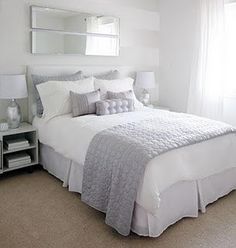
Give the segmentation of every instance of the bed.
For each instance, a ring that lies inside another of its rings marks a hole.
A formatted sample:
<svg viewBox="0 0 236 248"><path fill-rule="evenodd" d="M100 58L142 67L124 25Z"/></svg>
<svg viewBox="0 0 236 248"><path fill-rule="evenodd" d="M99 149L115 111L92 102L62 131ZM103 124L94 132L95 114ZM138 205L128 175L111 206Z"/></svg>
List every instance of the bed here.
<svg viewBox="0 0 236 248"><path fill-rule="evenodd" d="M146 166L144 175L139 183L132 216L131 230L139 235L145 236L156 237L160 235L166 228L184 217L197 217L199 210L205 212L208 204L227 194L236 188L236 156L235 152L236 144L236 135L232 132L205 141L171 150L152 159ZM146 107L134 112L99 117L95 115L87 115L76 118L72 118L71 114L62 115L46 121L42 118L35 117L32 124L38 129L41 146L40 152L41 162L44 168L50 173L63 181L63 186L67 187L71 191L81 193L84 171L84 164L88 148L94 136L106 129L115 126L132 122L135 120L141 121L154 115L163 116L168 116L170 112L162 110L151 110ZM29 69L29 73L58 73L62 69L55 67L34 67ZM78 69L74 67L68 67L67 71ZM126 73L130 70L126 68Z"/></svg>

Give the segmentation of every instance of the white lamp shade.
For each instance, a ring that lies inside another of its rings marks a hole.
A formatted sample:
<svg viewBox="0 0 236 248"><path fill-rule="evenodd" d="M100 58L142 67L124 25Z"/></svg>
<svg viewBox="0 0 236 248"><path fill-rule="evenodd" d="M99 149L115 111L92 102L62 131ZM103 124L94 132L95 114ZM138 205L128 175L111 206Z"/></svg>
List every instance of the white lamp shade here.
<svg viewBox="0 0 236 248"><path fill-rule="evenodd" d="M0 98L3 99L17 99L24 98L28 97L27 88L26 79L25 75L0 75Z"/></svg>
<svg viewBox="0 0 236 248"><path fill-rule="evenodd" d="M154 72L137 72L136 76L136 80L135 83L136 87L146 89L151 89L156 87L155 74Z"/></svg>

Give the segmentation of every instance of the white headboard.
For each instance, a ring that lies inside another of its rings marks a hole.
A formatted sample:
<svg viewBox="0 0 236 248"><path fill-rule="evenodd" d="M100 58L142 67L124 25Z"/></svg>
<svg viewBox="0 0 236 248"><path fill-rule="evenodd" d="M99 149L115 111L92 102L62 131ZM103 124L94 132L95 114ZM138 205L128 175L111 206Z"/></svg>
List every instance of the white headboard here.
<svg viewBox="0 0 236 248"><path fill-rule="evenodd" d="M35 104L34 89L31 78L31 74L35 74L51 76L62 75L66 75L75 73L78 71L82 71L85 76L94 75L107 72L111 70L113 70L118 69L122 76L126 77L127 76L134 77L136 71L140 70L142 69L128 66L73 66L67 66L69 65L63 66L48 66L38 65L36 66L28 66L27 68L28 90L29 94L28 103L28 121L32 123L33 117L32 106L36 105Z"/></svg>

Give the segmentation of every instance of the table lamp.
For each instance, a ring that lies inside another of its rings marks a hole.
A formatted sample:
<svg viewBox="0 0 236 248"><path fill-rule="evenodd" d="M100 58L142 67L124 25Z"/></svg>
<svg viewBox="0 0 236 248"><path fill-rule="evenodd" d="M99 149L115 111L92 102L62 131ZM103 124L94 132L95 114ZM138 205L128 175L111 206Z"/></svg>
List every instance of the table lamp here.
<svg viewBox="0 0 236 248"><path fill-rule="evenodd" d="M16 101L16 99L26 98L28 97L26 79L25 75L0 75L0 99L11 99L10 103L7 109L7 119L9 128L14 129L19 127L20 126L21 118L21 112L20 107Z"/></svg>
<svg viewBox="0 0 236 248"><path fill-rule="evenodd" d="M143 72L137 72L136 77L135 86L138 88L142 88L143 90L142 94L140 98L140 101L146 106L148 106L150 103L150 95L148 91L148 89L152 89L156 87L155 77L155 73L153 72L141 71Z"/></svg>

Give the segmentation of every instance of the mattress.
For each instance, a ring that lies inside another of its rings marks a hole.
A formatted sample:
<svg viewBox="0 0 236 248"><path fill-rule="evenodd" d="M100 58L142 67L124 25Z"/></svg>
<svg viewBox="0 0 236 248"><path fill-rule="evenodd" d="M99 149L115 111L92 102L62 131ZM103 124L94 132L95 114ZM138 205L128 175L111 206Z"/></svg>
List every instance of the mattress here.
<svg viewBox="0 0 236 248"><path fill-rule="evenodd" d="M136 200L136 203L148 212L155 216L158 212L161 201L161 194L172 185L182 181L196 181L228 170L236 167L236 153L234 152L236 148L236 134L228 134L200 143L180 148L161 155L150 161L147 165L143 179L140 183ZM151 116L153 112L145 108L139 111L114 115L104 116L89 115L76 118L72 118L70 114L57 117L47 121L36 117L32 124L38 129L39 135L39 139L41 143L50 147L56 152L62 155L63 157L83 166L88 147L93 137L99 132L113 126L134 121L142 120ZM155 110L161 115L165 115L166 111L160 110Z"/></svg>

